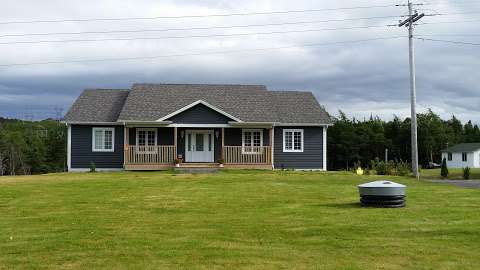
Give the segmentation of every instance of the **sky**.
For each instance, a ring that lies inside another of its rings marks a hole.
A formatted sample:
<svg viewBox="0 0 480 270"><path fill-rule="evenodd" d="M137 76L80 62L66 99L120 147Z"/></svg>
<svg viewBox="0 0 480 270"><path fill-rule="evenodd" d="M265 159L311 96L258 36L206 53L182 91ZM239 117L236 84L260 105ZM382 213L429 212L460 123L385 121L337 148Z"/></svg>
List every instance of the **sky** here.
<svg viewBox="0 0 480 270"><path fill-rule="evenodd" d="M311 91L330 114L335 115L341 110L349 116L360 119L377 115L382 118L407 117L410 113L410 100L407 29L393 26L409 12L405 6L394 6L408 1L367 0L317 1L247 0L243 1L211 0L200 1L184 0L167 1L155 0L92 0L72 1L2 0L0 15L0 116L33 119L55 117L61 112L65 113L84 88L129 89L133 83L193 83L262 84L273 90L296 90ZM480 1L462 0L425 0L414 7L418 12L433 16L426 16L415 27L415 38L433 39L438 41L415 39L418 111L423 112L430 108L446 120L453 114L463 121L470 120L480 124L480 46L479 23ZM438 40L460 42L464 43L446 43Z"/></svg>

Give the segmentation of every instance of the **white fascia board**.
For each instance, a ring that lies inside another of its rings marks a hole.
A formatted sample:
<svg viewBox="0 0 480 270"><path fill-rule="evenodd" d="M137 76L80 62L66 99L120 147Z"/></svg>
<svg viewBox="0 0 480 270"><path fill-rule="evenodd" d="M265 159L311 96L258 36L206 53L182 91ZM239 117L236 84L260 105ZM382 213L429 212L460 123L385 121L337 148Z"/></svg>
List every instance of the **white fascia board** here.
<svg viewBox="0 0 480 270"><path fill-rule="evenodd" d="M270 122L237 122L229 121L228 124L234 127L242 127L249 128L247 127L258 128L270 128L274 126L274 123Z"/></svg>
<svg viewBox="0 0 480 270"><path fill-rule="evenodd" d="M326 127L333 126L333 124L327 124L309 123L275 123L275 126L301 126L314 127L318 126L319 127Z"/></svg>
<svg viewBox="0 0 480 270"><path fill-rule="evenodd" d="M173 123L171 122L173 121L147 121L129 120L125 120L121 122L126 126L130 127L134 127L153 126L167 126Z"/></svg>
<svg viewBox="0 0 480 270"><path fill-rule="evenodd" d="M199 104L202 104L217 112L226 116L238 122L243 122L241 119L237 118L230 114L202 100L198 100L198 101L192 103L182 108L163 117L157 120L158 122L165 121L165 120L170 118L193 107Z"/></svg>
<svg viewBox="0 0 480 270"><path fill-rule="evenodd" d="M172 127L189 128L227 128L232 127L231 125L227 124L171 124L164 127Z"/></svg>
<svg viewBox="0 0 480 270"><path fill-rule="evenodd" d="M73 121L69 122L64 122L68 125L124 125L124 123L122 122L84 122L76 121Z"/></svg>

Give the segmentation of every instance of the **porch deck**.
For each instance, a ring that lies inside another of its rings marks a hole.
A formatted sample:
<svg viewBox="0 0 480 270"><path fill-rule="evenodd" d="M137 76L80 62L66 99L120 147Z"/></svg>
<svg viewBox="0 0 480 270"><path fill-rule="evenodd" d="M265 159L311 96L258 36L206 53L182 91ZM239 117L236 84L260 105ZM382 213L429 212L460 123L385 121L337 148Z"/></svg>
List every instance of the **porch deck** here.
<svg viewBox="0 0 480 270"><path fill-rule="evenodd" d="M173 145L149 146L141 146L131 145L125 147L125 162L124 166L125 170L162 170L175 167L175 158L177 155L177 147ZM272 163L271 146L250 147L246 148L241 146L222 146L222 158L224 161L223 168L229 168L262 169L272 169ZM216 162L207 162L203 163L195 162L182 162L177 166L187 168L218 168L222 167L220 163Z"/></svg>

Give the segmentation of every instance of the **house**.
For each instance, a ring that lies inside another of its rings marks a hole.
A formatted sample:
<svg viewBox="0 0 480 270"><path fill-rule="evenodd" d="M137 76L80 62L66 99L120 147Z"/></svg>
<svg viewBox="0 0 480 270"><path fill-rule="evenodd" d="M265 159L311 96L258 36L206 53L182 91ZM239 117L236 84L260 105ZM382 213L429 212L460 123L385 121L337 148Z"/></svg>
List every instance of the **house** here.
<svg viewBox="0 0 480 270"><path fill-rule="evenodd" d="M98 170L158 170L173 167L177 159L183 161L178 166L193 167L257 168L261 169L284 168L316 170L326 170L327 166L326 148L327 128L331 123L329 115L319 104L311 92L285 91L268 91L265 86L257 85L170 84L134 84L131 89L120 90L110 89L86 89L76 100L66 115L64 120L68 127L68 171L86 171L93 162Z"/></svg>
<svg viewBox="0 0 480 270"><path fill-rule="evenodd" d="M467 167L474 168L480 168L480 143L465 143L461 144L458 144L443 150L442 151L442 160L445 158L447 162L447 167L452 168L463 168Z"/></svg>

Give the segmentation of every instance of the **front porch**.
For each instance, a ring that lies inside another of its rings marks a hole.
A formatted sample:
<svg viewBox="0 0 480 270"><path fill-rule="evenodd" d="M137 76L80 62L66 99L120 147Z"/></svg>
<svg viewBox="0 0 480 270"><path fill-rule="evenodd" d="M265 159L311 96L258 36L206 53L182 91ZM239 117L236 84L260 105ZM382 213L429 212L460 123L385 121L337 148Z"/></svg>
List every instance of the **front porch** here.
<svg viewBox="0 0 480 270"><path fill-rule="evenodd" d="M273 169L273 153L272 149L273 133L273 127L265 128L207 127L152 127L126 126L124 144L124 170L161 170L175 167L190 168L220 168Z"/></svg>

